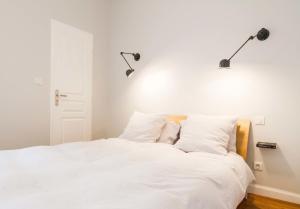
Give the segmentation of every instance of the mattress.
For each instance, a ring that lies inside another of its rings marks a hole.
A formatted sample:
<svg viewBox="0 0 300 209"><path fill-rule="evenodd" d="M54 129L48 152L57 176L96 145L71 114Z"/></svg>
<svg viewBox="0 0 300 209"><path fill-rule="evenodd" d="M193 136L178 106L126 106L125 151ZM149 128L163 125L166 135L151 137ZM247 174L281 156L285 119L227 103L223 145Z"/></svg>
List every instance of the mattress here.
<svg viewBox="0 0 300 209"><path fill-rule="evenodd" d="M177 149L172 145L156 143L141 143L115 138L116 139L99 140L66 144L55 146L47 146L0 152L0 209L7 209L147 209L234 209L244 197L247 187L254 178L250 169L241 157L233 152L225 156L201 152L187 153Z"/></svg>

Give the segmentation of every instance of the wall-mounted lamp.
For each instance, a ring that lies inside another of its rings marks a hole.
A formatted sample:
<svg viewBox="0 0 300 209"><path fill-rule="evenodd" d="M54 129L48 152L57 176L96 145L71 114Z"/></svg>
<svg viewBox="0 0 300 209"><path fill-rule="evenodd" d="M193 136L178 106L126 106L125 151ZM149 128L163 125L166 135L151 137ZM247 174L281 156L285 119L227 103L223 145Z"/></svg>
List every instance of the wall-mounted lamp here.
<svg viewBox="0 0 300 209"><path fill-rule="evenodd" d="M120 53L121 55L122 56L129 67L129 68L126 72L126 76L129 77L132 75L133 75L134 71L135 71L128 62L124 55L131 55L133 56L135 61L139 61L140 59L140 54L138 53L132 53L122 52Z"/></svg>
<svg viewBox="0 0 300 209"><path fill-rule="evenodd" d="M264 28L263 28L259 31L258 31L257 35L253 36L250 36L247 40L247 41L243 43L241 47L228 59L222 59L219 64L219 67L222 68L229 68L230 66L230 60L245 46L247 42L254 39L255 38L256 38L261 41L262 41L266 40L269 36L270 34L269 30L268 30Z"/></svg>

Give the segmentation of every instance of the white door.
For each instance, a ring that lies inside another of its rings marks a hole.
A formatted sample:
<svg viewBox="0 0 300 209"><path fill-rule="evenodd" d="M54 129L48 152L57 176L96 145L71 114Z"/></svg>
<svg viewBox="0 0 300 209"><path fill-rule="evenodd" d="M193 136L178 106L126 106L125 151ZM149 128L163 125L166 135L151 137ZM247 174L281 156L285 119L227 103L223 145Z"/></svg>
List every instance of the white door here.
<svg viewBox="0 0 300 209"><path fill-rule="evenodd" d="M68 25L52 20L51 23L51 86L50 99L51 113L50 144L60 144L62 143L91 140L91 100L92 78L93 44L93 35Z"/></svg>

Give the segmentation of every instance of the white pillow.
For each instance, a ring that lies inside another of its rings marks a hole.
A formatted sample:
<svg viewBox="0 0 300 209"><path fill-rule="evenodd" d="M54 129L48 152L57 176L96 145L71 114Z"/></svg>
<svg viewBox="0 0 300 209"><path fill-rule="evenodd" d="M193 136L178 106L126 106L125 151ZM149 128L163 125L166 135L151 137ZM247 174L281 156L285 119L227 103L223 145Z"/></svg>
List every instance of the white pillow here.
<svg viewBox="0 0 300 209"><path fill-rule="evenodd" d="M189 152L207 152L217 154L226 155L228 151L227 148L228 148L230 136L232 135L236 122L236 118L232 117L226 117L204 116L189 116L187 120L183 123L181 131L181 135L179 141L174 145L178 148L184 151Z"/></svg>
<svg viewBox="0 0 300 209"><path fill-rule="evenodd" d="M128 124L126 128L119 138L121 138L133 141L142 142L156 142L158 138L159 138L163 127L166 123L166 121L165 116L162 115L146 114L135 112L130 119Z"/></svg>
<svg viewBox="0 0 300 209"><path fill-rule="evenodd" d="M234 127L232 133L231 132L230 137L227 149L229 153L230 152L236 152L236 139L237 129L237 125L235 122ZM212 117L216 119L222 119L235 120L237 123L237 117L235 116L213 116L197 115L193 115L188 117L190 118L188 119L193 120L197 120L198 117Z"/></svg>
<svg viewBox="0 0 300 209"><path fill-rule="evenodd" d="M163 127L161 135L158 141L160 143L174 144L178 138L178 134L180 129L180 125L175 123L176 122L167 122L165 126Z"/></svg>

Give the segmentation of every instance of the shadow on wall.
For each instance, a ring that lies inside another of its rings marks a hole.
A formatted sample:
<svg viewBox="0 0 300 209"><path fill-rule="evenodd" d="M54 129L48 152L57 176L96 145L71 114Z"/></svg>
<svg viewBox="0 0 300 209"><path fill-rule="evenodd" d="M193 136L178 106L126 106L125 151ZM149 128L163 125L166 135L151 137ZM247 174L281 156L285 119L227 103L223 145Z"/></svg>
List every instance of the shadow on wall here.
<svg viewBox="0 0 300 209"><path fill-rule="evenodd" d="M289 165L289 164L279 146L278 146L276 150L272 149L268 149L258 148L256 147L256 143L253 136L253 129L252 124L250 128L249 143L249 151L247 161L248 165L253 169L253 165L255 160L254 157L255 153L255 149L259 149L260 151L262 160L264 164L264 170L269 173L271 173L274 175L283 176L288 178L289 177L295 177L295 174Z"/></svg>
<svg viewBox="0 0 300 209"><path fill-rule="evenodd" d="M267 172L276 175L288 178L295 177L295 174L289 165L289 164L280 148L278 146L276 150L266 149L260 149L261 151L262 158L265 166L264 167Z"/></svg>

